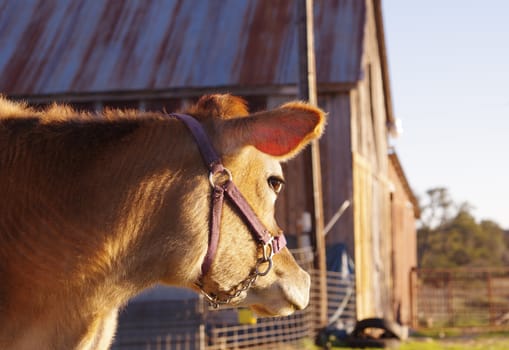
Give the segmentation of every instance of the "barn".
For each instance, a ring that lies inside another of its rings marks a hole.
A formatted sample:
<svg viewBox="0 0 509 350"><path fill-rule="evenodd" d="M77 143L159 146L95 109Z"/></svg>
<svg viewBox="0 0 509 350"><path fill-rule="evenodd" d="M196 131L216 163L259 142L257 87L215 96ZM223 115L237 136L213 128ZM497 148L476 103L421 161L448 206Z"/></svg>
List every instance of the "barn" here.
<svg viewBox="0 0 509 350"><path fill-rule="evenodd" d="M203 94L225 92L242 96L247 100L252 111L273 107L297 97L298 67L294 1L231 0L203 1L197 0L109 1L25 0L13 1L1 0L0 8L0 93L14 99L20 99L42 106L58 100L84 110L115 107L173 111L190 104ZM319 106L328 112L328 126L320 145L324 217L327 230L326 243L329 248L340 245L354 262L355 300L355 318L360 319L377 316L409 323L410 297L408 278L411 268L416 266L416 236L415 221L419 214L418 205L390 139L397 129L393 108L380 0L314 0L316 69ZM313 190L311 184L310 153L302 155L285 165L287 187L277 206L278 221L291 238L294 249L314 247L313 223L309 214L313 212Z"/></svg>

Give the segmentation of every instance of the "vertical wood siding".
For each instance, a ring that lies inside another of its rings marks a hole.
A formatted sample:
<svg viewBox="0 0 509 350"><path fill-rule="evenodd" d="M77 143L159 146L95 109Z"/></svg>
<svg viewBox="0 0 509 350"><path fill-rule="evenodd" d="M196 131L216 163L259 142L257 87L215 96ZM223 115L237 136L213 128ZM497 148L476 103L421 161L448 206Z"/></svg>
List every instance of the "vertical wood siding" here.
<svg viewBox="0 0 509 350"><path fill-rule="evenodd" d="M319 98L320 107L329 113L326 131L320 142L323 189L324 211L324 219L326 225L341 207L346 200L352 202L353 191L352 162L350 127L351 112L350 107L350 97L348 93L342 93L333 95L326 95ZM352 257L354 252L353 228L353 210L351 204L335 224L327 235L327 244L343 243L347 246L348 252Z"/></svg>
<svg viewBox="0 0 509 350"><path fill-rule="evenodd" d="M388 155L387 117L382 72L382 67L377 37L375 18L372 2L368 1L363 60L364 79L358 82L357 86L351 93L351 124L353 167L353 206L357 292L357 318L378 317L394 318L393 308L391 306L393 290L392 265L391 254L392 248L390 192L392 186L388 178Z"/></svg>
<svg viewBox="0 0 509 350"><path fill-rule="evenodd" d="M394 187L391 197L392 243L391 259L392 263L393 287L394 293L392 303L392 307L397 319L404 324L411 324L410 313L411 306L410 301L410 270L417 265L417 259L416 248L417 242L414 212L414 207L407 191L402 184L400 177L397 173L394 165L390 161L389 172L390 179Z"/></svg>

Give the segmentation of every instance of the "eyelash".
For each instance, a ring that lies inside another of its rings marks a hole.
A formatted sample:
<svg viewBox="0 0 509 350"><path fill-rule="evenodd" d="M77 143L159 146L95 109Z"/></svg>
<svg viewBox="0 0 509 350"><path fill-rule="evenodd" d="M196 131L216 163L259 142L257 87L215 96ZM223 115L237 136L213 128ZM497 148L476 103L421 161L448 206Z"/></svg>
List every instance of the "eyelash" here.
<svg viewBox="0 0 509 350"><path fill-rule="evenodd" d="M275 176L270 176L267 181L270 188L277 194L279 194L282 190L284 186L285 182L282 178Z"/></svg>

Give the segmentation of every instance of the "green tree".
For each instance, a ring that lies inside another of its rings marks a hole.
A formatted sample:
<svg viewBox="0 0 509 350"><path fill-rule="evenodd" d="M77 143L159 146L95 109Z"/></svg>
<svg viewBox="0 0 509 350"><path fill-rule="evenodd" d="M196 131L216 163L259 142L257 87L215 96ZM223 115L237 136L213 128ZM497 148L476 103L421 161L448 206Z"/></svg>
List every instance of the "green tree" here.
<svg viewBox="0 0 509 350"><path fill-rule="evenodd" d="M454 204L447 189L442 187L439 187L430 189L426 192L427 196L427 203L421 206L421 226L430 229L447 223L450 219L452 214L451 212Z"/></svg>
<svg viewBox="0 0 509 350"><path fill-rule="evenodd" d="M418 231L418 263L420 267L436 268L440 267L444 268L464 266L501 266L509 262L508 241L504 232L496 222L485 220L478 223L471 213L473 207L467 203L456 205L445 188L435 188L427 191L427 202L422 207L422 217Z"/></svg>

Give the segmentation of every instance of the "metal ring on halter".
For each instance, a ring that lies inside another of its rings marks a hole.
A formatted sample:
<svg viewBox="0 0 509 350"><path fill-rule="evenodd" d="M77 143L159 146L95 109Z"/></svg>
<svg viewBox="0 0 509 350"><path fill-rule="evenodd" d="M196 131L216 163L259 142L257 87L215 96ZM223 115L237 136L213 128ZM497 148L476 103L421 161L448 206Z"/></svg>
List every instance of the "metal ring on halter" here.
<svg viewBox="0 0 509 350"><path fill-rule="evenodd" d="M266 260L262 258L260 258L257 262L255 267L255 271L258 276L264 276L268 274L271 269L273 265L272 257L271 257ZM259 268L263 263L268 263L268 264L267 268L263 271L260 271Z"/></svg>
<svg viewBox="0 0 509 350"><path fill-rule="evenodd" d="M232 174L227 168L223 168L223 169L214 173L212 172L209 173L209 181L211 185L214 189L217 185L222 185L229 181L233 181ZM222 181L216 181L218 180L224 180Z"/></svg>

